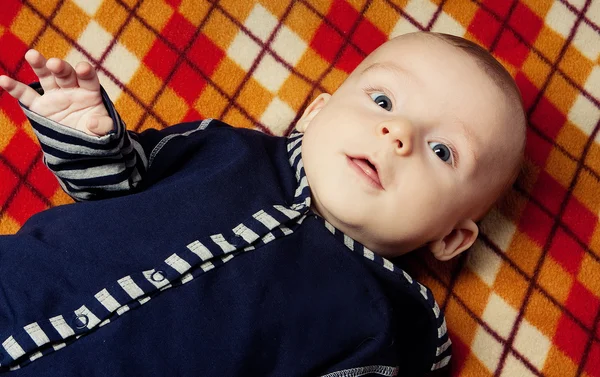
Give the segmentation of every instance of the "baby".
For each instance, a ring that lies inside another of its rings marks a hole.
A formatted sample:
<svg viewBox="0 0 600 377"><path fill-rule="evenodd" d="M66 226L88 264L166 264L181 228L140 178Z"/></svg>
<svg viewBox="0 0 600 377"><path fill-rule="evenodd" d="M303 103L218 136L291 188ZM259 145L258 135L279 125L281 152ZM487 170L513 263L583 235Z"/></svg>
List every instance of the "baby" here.
<svg viewBox="0 0 600 377"><path fill-rule="evenodd" d="M34 49L25 56L41 83L30 86L1 75L0 86L20 102L40 141L46 165L54 172L65 191L82 203L54 208L32 217L15 236L0 237L0 370L17 370L16 375L84 375L113 376L146 375L267 375L282 376L347 375L413 376L448 365L451 349L443 315L429 290L388 260L425 246L440 260L449 260L471 246L478 235L477 222L516 178L525 142L525 118L518 90L509 74L485 50L461 38L436 33L413 33L391 39L368 56L333 94L320 94L306 109L296 125L298 132L284 139L233 127L212 119L138 133L127 131L89 63L80 63L74 68L60 59L46 59Z"/></svg>

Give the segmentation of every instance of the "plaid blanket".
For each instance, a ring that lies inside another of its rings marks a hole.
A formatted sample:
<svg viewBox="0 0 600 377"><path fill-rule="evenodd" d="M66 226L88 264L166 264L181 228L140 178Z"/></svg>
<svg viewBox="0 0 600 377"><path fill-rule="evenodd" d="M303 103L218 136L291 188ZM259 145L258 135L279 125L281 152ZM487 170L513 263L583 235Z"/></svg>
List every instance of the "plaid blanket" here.
<svg viewBox="0 0 600 377"><path fill-rule="evenodd" d="M364 56L389 37L416 30L442 31L475 40L493 52L515 77L523 95L529 118L527 152L523 173L506 198L481 222L482 235L471 250L452 262L438 263L424 252L408 257L411 271L433 290L446 312L449 330L455 345L451 376L600 376L600 229L597 225L600 208L600 44L600 0L259 0L214 0L3 0L0 15L0 72L28 82L35 78L22 57L29 47L35 47L45 55L63 58L73 63L86 59L98 67L102 84L116 104L129 128L138 131L206 117L220 118L231 124L279 135L289 133L300 111L321 91L332 92ZM34 212L71 202L42 163L40 149L25 118L13 99L0 91L0 234L14 233Z"/></svg>

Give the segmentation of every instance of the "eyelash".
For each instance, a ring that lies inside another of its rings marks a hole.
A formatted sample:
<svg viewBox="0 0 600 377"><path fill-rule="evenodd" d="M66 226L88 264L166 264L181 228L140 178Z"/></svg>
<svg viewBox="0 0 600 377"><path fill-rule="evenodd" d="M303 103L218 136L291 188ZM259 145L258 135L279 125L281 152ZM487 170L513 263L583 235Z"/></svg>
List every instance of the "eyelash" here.
<svg viewBox="0 0 600 377"><path fill-rule="evenodd" d="M376 87L369 85L368 85L363 88L363 89L365 93L369 95L377 92L386 94L391 100L393 98L389 92L389 91L380 87Z"/></svg>
<svg viewBox="0 0 600 377"><path fill-rule="evenodd" d="M455 168L458 166L459 156L454 146L449 143L445 142L440 142L447 146L450 150L452 155L452 162L453 162L451 166L454 168Z"/></svg>
<svg viewBox="0 0 600 377"><path fill-rule="evenodd" d="M373 93L382 93L388 96L392 100L392 104L394 103L393 98L388 91L380 87L376 87L371 85L366 85L363 89L366 94L369 95ZM443 142L443 144L447 146L450 150L452 154L452 158L453 162L452 167L455 168L458 166L459 156L457 151L455 147L449 143ZM393 104L392 108L393 110L395 106Z"/></svg>

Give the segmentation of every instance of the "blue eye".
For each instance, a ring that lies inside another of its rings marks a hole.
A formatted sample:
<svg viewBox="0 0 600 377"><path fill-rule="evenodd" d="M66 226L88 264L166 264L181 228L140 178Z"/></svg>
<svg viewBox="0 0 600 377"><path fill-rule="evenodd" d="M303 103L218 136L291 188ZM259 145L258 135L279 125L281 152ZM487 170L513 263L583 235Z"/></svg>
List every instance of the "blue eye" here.
<svg viewBox="0 0 600 377"><path fill-rule="evenodd" d="M439 143L435 142L429 142L428 144L436 155L437 156L443 161L451 165L452 165L453 161L453 157L452 152L450 148L444 144Z"/></svg>
<svg viewBox="0 0 600 377"><path fill-rule="evenodd" d="M386 95L382 93L376 92L375 93L371 93L370 96L376 104L387 111L391 111L392 109L392 102L390 98Z"/></svg>

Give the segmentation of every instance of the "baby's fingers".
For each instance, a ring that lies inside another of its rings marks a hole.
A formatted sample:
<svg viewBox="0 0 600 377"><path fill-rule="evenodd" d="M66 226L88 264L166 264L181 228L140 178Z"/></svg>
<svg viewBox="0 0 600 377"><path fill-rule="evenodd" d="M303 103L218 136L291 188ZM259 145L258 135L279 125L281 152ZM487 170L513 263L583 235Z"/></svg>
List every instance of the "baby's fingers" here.
<svg viewBox="0 0 600 377"><path fill-rule="evenodd" d="M68 63L60 59L56 58L51 58L47 61L46 66L53 75L56 82L60 88L73 88L77 87L77 79L74 68Z"/></svg>
<svg viewBox="0 0 600 377"><path fill-rule="evenodd" d="M0 76L0 86L5 90L13 97L25 105L25 106L30 107L34 100L40 96L40 94L30 87L22 83L7 76Z"/></svg>
<svg viewBox="0 0 600 377"><path fill-rule="evenodd" d="M38 78L40 83L42 87L45 92L50 90L57 89L58 87L53 75L50 71L46 66L46 60L44 56L36 50L32 49L25 54L25 58L31 67Z"/></svg>
<svg viewBox="0 0 600 377"><path fill-rule="evenodd" d="M76 65L75 70L79 87L87 90L94 91L100 91L100 86L98 76L95 70L89 63L85 62L81 62Z"/></svg>

